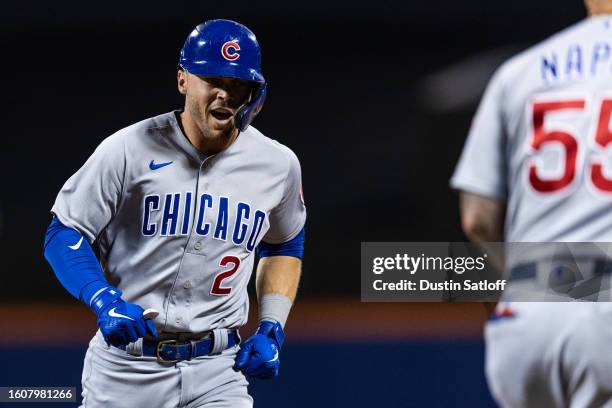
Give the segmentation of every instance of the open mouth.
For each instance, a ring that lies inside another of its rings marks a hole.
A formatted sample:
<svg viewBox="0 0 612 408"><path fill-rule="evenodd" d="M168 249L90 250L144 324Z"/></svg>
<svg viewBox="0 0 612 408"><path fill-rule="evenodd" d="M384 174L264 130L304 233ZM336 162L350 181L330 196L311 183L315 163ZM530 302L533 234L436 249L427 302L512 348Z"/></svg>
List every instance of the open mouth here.
<svg viewBox="0 0 612 408"><path fill-rule="evenodd" d="M211 111L211 115L216 119L222 121L228 120L232 117L232 113L229 111L225 109L215 109Z"/></svg>

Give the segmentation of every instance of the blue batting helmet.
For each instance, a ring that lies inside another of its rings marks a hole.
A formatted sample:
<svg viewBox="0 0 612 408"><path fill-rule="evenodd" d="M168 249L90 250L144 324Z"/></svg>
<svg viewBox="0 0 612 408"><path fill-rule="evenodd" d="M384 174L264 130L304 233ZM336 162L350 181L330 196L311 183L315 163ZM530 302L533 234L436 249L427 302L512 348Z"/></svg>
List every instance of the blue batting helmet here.
<svg viewBox="0 0 612 408"><path fill-rule="evenodd" d="M265 80L261 72L261 54L259 45L254 34L247 27L230 20L219 19L207 21L197 26L186 39L180 54L179 67L187 72L198 75L237 78L250 81L256 84L249 100L237 112L234 117L234 125L242 131L246 129L261 109L267 93L267 88Z"/></svg>

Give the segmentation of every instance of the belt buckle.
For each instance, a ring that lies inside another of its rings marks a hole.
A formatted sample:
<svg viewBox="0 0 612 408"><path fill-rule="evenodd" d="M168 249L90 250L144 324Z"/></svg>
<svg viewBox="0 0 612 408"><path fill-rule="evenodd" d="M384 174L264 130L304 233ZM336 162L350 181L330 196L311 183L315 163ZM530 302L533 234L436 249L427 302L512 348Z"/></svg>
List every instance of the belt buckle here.
<svg viewBox="0 0 612 408"><path fill-rule="evenodd" d="M169 339L171 340L167 340L159 341L156 348L156 357L158 362L171 364L175 363L179 361L178 359L172 360L166 360L160 355L161 347L165 344L176 344L178 341L174 339Z"/></svg>

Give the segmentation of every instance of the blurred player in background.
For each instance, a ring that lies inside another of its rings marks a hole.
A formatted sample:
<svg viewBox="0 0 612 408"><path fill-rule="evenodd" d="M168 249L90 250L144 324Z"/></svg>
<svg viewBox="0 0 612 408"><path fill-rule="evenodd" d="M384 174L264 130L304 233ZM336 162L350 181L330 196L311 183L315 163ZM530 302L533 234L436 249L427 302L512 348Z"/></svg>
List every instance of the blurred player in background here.
<svg viewBox="0 0 612 408"><path fill-rule="evenodd" d="M279 352L284 340L284 326L297 290L300 275L306 214L301 192L301 173L298 159L290 149L268 138L250 124L262 107L266 94L266 82L261 71L259 43L247 27L229 20L210 20L196 27L185 42L179 58L178 91L185 96L185 108L149 118L121 130L104 140L84 165L63 186L52 209L53 218L45 239L45 255L63 286L95 312L100 329L89 344L83 371L83 407L252 407L245 377L270 378L279 375ZM259 303L259 327L254 335L241 344L238 329L247 322L249 303L247 288L257 252L259 256L256 284ZM89 244L95 241L99 244L103 269Z"/></svg>
<svg viewBox="0 0 612 408"><path fill-rule="evenodd" d="M610 120L612 112L612 0L594 0L585 2L590 16L512 58L500 67L490 82L473 121L466 145L451 181L453 188L460 190L461 224L467 236L475 242L612 242L612 173ZM612 312L608 304L562 303L501 303L486 327L486 374L491 391L499 404L505 407L589 407L612 406Z"/></svg>

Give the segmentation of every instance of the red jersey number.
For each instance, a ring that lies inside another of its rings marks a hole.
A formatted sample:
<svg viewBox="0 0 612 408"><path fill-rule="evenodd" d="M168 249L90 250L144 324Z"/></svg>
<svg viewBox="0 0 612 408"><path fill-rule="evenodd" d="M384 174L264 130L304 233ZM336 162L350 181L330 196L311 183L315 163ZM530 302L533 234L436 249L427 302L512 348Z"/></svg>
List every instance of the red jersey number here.
<svg viewBox="0 0 612 408"><path fill-rule="evenodd" d="M565 159L562 175L555 179L542 179L539 175L537 163L531 162L528 170L529 182L533 189L541 193L552 193L560 191L571 184L576 177L577 169L577 160L580 150L585 146L580 146L580 140L577 136L563 130L545 130L544 125L544 119L546 114L551 112L571 109L578 110L585 110L585 99L580 99L560 101L536 102L532 106L533 135L531 141L532 149L537 152L547 143L555 143L562 146L565 152ZM610 128L610 122L612 111L612 100L604 99L601 104L598 115L596 131L594 138L596 145L602 149L608 148L608 143L612 143L612 132ZM591 182L597 190L605 192L612 192L612 180L604 175L603 166L600 162L595 162L591 164Z"/></svg>
<svg viewBox="0 0 612 408"><path fill-rule="evenodd" d="M217 296L226 296L230 294L232 289L231 287L223 287L222 284L223 281L233 275L238 269L240 265L240 259L235 256L226 256L221 259L218 266L225 267L229 264L232 264L232 267L228 270L222 272L217 275L214 280L210 293Z"/></svg>
<svg viewBox="0 0 612 408"><path fill-rule="evenodd" d="M596 144L604 150L612 140L612 133L610 130L610 121L612 109L612 100L603 100L600 111L600 118L598 122L595 139ZM599 162L592 163L591 176L591 180L594 186L598 189L605 192L612 192L612 179L606 178L603 172L603 165Z"/></svg>
<svg viewBox="0 0 612 408"><path fill-rule="evenodd" d="M584 101L574 100L575 101L553 102L546 102L534 103L533 108L533 129L534 131L531 146L537 152L545 143L559 143L564 147L565 153L565 161L563 174L559 179L544 180L539 177L536 165L532 163L529 167L529 179L532 186L536 191L547 193L560 190L571 184L574 179L576 172L576 159L578 151L578 142L572 135L566 132L557 130L552 130L548 131L544 129L544 117L547 112L569 109L584 109Z"/></svg>

